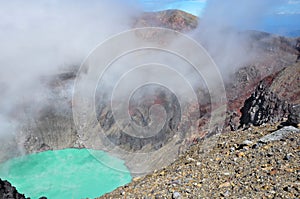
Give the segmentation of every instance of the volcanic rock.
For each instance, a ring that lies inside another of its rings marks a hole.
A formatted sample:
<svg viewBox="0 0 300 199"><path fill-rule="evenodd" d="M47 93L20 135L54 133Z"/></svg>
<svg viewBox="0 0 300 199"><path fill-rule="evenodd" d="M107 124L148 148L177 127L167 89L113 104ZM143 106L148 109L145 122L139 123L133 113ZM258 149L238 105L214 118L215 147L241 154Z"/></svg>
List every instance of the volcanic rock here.
<svg viewBox="0 0 300 199"><path fill-rule="evenodd" d="M148 12L143 14L137 19L134 25L134 27L138 28L143 27L156 27L167 28L178 31L182 32L186 32L195 29L198 25L198 18L195 16L186 12L179 10L167 10L163 11L153 12Z"/></svg>
<svg viewBox="0 0 300 199"><path fill-rule="evenodd" d="M284 139L276 140L266 143L259 147L250 147L246 150L243 148L238 149L238 145L246 140L250 140L254 143L258 143L263 137L270 136L278 127L279 123L272 125L267 125L263 127L253 127L244 131L238 130L233 132L229 131L209 138L198 143L189 148L187 152L182 155L173 163L167 167L159 170L140 178L99 198L122 198L119 194L121 190L125 191L128 198L151 198L158 194L164 198L172 198L174 193L180 193L181 198L219 198L223 197L238 198L300 198L299 181L299 148L300 134L295 132L290 131ZM213 144L212 148L208 151L206 145ZM201 162L200 166L196 166L195 162ZM181 183L177 186L174 182L176 181ZM188 160L187 157L196 160L192 161ZM235 151L229 150L234 147ZM159 174L163 172L163 176Z"/></svg>
<svg viewBox="0 0 300 199"><path fill-rule="evenodd" d="M26 198L24 194L20 194L16 189L15 187L11 185L8 181L2 181L0 178L0 198L3 199L29 199L31 198Z"/></svg>
<svg viewBox="0 0 300 199"><path fill-rule="evenodd" d="M273 92L270 92L264 82L261 82L252 95L245 101L244 105L241 110L242 114L240 121L241 126L251 124L257 126L270 122L275 123L279 121L284 117L287 117L288 112L289 104L280 100Z"/></svg>
<svg viewBox="0 0 300 199"><path fill-rule="evenodd" d="M300 122L300 105L298 104L299 105L291 106L290 109L290 114L289 114L287 123L294 126L298 126L299 128Z"/></svg>
<svg viewBox="0 0 300 199"><path fill-rule="evenodd" d="M299 78L300 72L299 64L294 65L284 69L275 75L269 76L259 83L255 90L252 94L245 102L241 110L242 115L240 119L240 125L243 126L255 125L258 126L267 123L275 123L289 117L289 123L293 125L297 125L299 121L299 110L298 106L294 105L299 103L300 86L300 82Z"/></svg>
<svg viewBox="0 0 300 199"><path fill-rule="evenodd" d="M287 138L291 133L300 133L300 130L297 128L290 126L285 126L287 127L283 127L283 128L276 131L263 137L259 139L259 142L265 143L273 141L276 141Z"/></svg>

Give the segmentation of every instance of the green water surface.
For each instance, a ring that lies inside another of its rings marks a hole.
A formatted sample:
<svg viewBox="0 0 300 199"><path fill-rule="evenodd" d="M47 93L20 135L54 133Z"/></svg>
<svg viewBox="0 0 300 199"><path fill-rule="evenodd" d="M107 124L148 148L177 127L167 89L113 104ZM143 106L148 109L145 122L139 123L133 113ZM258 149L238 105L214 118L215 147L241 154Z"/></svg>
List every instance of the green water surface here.
<svg viewBox="0 0 300 199"><path fill-rule="evenodd" d="M131 176L123 161L114 157L110 156L106 153L101 151L82 149L64 149L66 150L48 151L12 159L0 165L0 178L9 181L16 187L18 191L33 199L45 196L51 199L93 198L98 197L119 187L131 181ZM107 167L105 163L109 163L109 165L113 165L114 168Z"/></svg>

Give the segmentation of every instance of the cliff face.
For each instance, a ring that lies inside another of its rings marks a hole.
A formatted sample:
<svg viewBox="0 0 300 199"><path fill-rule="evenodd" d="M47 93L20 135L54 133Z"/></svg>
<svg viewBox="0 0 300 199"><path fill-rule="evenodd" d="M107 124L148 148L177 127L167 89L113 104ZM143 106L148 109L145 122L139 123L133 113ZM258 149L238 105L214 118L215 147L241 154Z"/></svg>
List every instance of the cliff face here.
<svg viewBox="0 0 300 199"><path fill-rule="evenodd" d="M296 40L258 32L249 31L241 34L246 34L251 40L252 45L248 48L257 50L259 55L256 61L240 68L234 75L232 81L225 83L228 100L228 112L226 124L227 129L230 125L235 129L239 124L239 118L243 114L242 124L259 124L273 120L277 112L270 113L269 107L286 105L299 103L299 65L288 67L296 61L297 57ZM175 134L180 134L176 146L179 153L197 138L203 138L209 134L219 132L218 128L207 130L207 126L211 113L211 106L208 94L204 94L204 100L200 105L201 113L198 115L194 104L179 105L189 109L189 115L180 118L181 114L178 101L172 93L163 92L159 89L153 89L156 91L150 95L142 97L142 103L136 102L131 103L129 113L133 122L140 126L146 126L151 122L149 118L149 109L151 105L159 104L163 106L166 111L166 122L158 134L149 138L137 139L124 133L124 129L117 124L110 108L110 103L97 104L97 117L100 125L105 131L110 142L127 151L144 152L153 151L163 147ZM72 110L72 89L77 73L73 71L49 78L44 82L49 90L46 101L42 106L31 106L30 119L25 114L19 118L22 122L20 134L15 142L24 147L26 153L75 147L80 148L82 147L100 149L105 143L98 144L97 132L99 134L98 128L93 128L84 135L78 133L74 124ZM170 10L154 13L146 13L137 19L133 27L145 27L149 26L164 27L185 32L196 28L199 21L196 17L181 11ZM262 88L258 88L256 92L248 102L244 105L244 101L251 96L259 82L269 76L273 76L272 82ZM130 167L139 161L124 157ZM149 157L149 167L161 166ZM190 129L192 120L198 123L198 129ZM282 108L282 115L286 116L286 109ZM266 92L271 95L266 102ZM275 105L268 100L276 100ZM240 112L243 104L245 108ZM175 152L170 150L170 154ZM274 92L277 96L273 96ZM4 157L2 161L8 157Z"/></svg>

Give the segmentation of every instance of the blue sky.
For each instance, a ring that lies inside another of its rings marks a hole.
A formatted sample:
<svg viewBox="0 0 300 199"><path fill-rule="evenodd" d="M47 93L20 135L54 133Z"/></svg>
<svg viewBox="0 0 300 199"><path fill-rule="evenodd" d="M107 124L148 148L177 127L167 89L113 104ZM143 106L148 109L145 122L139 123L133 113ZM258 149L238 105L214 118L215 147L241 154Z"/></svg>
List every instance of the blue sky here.
<svg viewBox="0 0 300 199"><path fill-rule="evenodd" d="M300 36L300 0L261 0L262 2L274 7L267 11L262 19L257 26L249 27L247 28L259 30L276 34L288 36L292 37L296 37ZM201 17L206 7L208 0L137 0L140 1L146 11L156 11L170 9L179 9ZM236 7L231 9L237 9ZM227 1L225 0L219 0L222 1Z"/></svg>
<svg viewBox="0 0 300 199"><path fill-rule="evenodd" d="M201 14L205 8L206 4L208 0L139 0L144 6L147 11L152 11L170 9L180 9L191 13L195 15L201 15ZM274 14L300 14L300 0L284 0L282 5L278 7L274 10ZM273 0L276 1L278 0Z"/></svg>
<svg viewBox="0 0 300 199"><path fill-rule="evenodd" d="M203 11L206 5L206 0L138 0L141 1L147 11L153 11L171 9L178 9L183 10L187 12L191 13L195 15L200 15Z"/></svg>

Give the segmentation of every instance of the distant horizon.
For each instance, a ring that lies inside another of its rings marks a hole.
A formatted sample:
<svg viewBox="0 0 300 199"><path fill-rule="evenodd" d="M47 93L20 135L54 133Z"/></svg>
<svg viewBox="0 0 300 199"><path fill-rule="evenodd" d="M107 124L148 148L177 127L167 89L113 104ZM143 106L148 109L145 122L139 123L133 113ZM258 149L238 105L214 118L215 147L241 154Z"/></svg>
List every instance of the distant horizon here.
<svg viewBox="0 0 300 199"><path fill-rule="evenodd" d="M251 27L241 27L241 29L253 29L257 30L290 37L300 37L300 0L289 0L284 3L280 4L280 6L276 6L267 13L263 17L262 21L259 21L258 25ZM160 11L174 9L181 10L194 15L201 18L205 12L206 7L209 0L168 0L164 1L152 0L139 0L143 7L145 11Z"/></svg>
<svg viewBox="0 0 300 199"><path fill-rule="evenodd" d="M144 6L142 7L147 11L158 11L172 9L177 9L182 10L194 15L198 16L202 16L205 10L207 4L209 0L166 0L162 1L156 0L137 0ZM274 7L269 14L290 15L296 15L300 14L300 0L288 0L286 1L282 1L282 3L278 6L274 6Z"/></svg>

